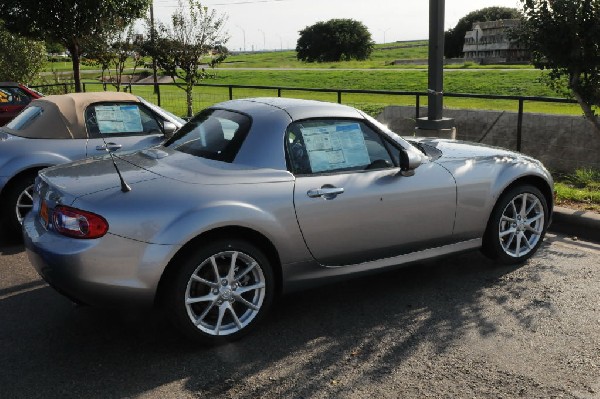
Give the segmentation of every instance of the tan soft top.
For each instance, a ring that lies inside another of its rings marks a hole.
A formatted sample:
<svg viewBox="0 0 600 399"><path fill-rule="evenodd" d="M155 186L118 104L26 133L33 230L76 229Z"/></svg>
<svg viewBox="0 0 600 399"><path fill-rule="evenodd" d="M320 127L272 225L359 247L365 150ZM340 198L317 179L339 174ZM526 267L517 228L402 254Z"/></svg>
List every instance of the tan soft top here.
<svg viewBox="0 0 600 399"><path fill-rule="evenodd" d="M87 138L88 136L85 124L85 109L91 104L105 102L140 102L138 98L129 93L113 92L94 92L90 93L74 93L62 95L51 95L34 100L29 104L27 108L35 106L43 109L43 113L33 121L19 130L14 130L3 127L12 134L19 136L28 138L61 139L66 139L70 138L77 139Z"/></svg>

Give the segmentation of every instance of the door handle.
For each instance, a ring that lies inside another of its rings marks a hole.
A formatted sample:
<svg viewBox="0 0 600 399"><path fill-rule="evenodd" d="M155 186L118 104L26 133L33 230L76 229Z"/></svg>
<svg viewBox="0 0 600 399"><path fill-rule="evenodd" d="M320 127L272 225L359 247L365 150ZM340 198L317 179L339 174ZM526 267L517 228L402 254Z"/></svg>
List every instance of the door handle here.
<svg viewBox="0 0 600 399"><path fill-rule="evenodd" d="M308 197L313 198L317 198L321 197L327 200L335 199L340 194L344 193L344 188L333 187L326 185L318 189L311 189L307 191Z"/></svg>
<svg viewBox="0 0 600 399"><path fill-rule="evenodd" d="M96 150L99 151L104 151L113 152L117 150L122 148L122 145L117 143L109 142L104 145L100 145L96 147Z"/></svg>

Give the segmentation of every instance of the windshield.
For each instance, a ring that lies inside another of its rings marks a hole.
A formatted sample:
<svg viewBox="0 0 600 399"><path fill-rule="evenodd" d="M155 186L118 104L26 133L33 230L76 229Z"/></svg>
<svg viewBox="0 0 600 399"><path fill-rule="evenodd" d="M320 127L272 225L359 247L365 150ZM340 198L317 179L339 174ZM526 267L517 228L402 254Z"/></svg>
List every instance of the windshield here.
<svg viewBox="0 0 600 399"><path fill-rule="evenodd" d="M147 101L141 97L138 96L137 98L148 107L152 109L157 114L162 116L166 119L171 119L171 122L178 123L182 126L185 122L185 120L166 110L157 106L154 104Z"/></svg>
<svg viewBox="0 0 600 399"><path fill-rule="evenodd" d="M251 120L248 116L231 111L216 109L209 109L201 112L185 125L170 139L163 146L195 156L232 163L250 128Z"/></svg>

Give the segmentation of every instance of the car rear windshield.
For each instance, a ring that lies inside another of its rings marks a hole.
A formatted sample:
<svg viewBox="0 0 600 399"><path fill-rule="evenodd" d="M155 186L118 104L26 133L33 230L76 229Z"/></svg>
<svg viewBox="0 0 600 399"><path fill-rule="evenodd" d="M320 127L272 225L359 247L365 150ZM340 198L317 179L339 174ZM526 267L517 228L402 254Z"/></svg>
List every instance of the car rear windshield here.
<svg viewBox="0 0 600 399"><path fill-rule="evenodd" d="M31 123L35 119L43 112L42 108L35 106L30 106L17 115L13 120L6 125L7 128L13 130L17 131L22 129Z"/></svg>
<svg viewBox="0 0 600 399"><path fill-rule="evenodd" d="M231 163L235 158L250 128L251 120L248 116L235 112L217 109L208 109L200 113L185 125L170 139L164 145L175 150L199 157Z"/></svg>

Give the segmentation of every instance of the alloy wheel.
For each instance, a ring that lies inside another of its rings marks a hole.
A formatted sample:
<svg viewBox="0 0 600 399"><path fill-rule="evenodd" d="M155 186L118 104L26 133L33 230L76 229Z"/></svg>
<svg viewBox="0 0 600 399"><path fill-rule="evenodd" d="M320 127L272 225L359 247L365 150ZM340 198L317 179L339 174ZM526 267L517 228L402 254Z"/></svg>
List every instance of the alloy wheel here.
<svg viewBox="0 0 600 399"><path fill-rule="evenodd" d="M523 192L515 197L507 204L502 213L499 223L499 238L502 248L507 255L515 258L519 258L524 256L535 249L543 233L545 218L544 206L538 197L532 193Z"/></svg>
<svg viewBox="0 0 600 399"><path fill-rule="evenodd" d="M15 209L17 219L20 224L22 224L23 220L27 214L32 210L33 206L33 199L34 185L32 184L24 189L18 197L16 202Z"/></svg>
<svg viewBox="0 0 600 399"><path fill-rule="evenodd" d="M266 287L265 277L262 269L256 260L247 254L239 251L223 251L209 257L200 263L189 279L185 293L185 305L189 318L197 328L208 335L217 336L223 336L233 334L243 329L251 323L259 313L265 297Z"/></svg>

